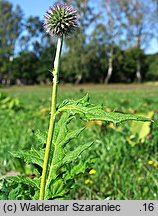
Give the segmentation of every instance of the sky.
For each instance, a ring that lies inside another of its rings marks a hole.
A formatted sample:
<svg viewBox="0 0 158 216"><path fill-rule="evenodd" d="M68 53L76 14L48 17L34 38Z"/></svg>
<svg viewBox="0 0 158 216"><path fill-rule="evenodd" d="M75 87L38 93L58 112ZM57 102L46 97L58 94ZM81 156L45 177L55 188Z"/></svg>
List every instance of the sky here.
<svg viewBox="0 0 158 216"><path fill-rule="evenodd" d="M49 7L55 3L55 1L51 0L8 0L14 5L15 5L19 4L23 11L25 16L29 16L31 15L36 16L40 16L42 18L45 13L49 8Z"/></svg>
<svg viewBox="0 0 158 216"><path fill-rule="evenodd" d="M19 4L23 11L25 16L27 17L31 15L34 16L38 16L43 19L43 16L45 13L49 8L49 7L55 3L55 0L8 0L14 5L15 5ZM150 46L144 51L148 54L150 54L158 52L158 40L152 40Z"/></svg>

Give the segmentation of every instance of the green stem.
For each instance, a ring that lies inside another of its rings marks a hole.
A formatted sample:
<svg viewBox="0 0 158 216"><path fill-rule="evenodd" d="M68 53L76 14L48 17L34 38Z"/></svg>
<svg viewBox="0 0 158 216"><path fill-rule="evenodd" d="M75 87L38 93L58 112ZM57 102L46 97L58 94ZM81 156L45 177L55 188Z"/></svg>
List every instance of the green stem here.
<svg viewBox="0 0 158 216"><path fill-rule="evenodd" d="M47 140L45 153L43 167L41 183L40 188L40 195L39 199L42 200L44 200L45 192L46 181L48 169L48 164L50 153L52 140L54 129L56 113L57 94L58 86L58 81L59 67L59 63L61 54L63 39L63 37L59 38L58 38L56 55L55 57L53 75L53 86L52 91L51 108L51 114L50 121L49 125L48 134Z"/></svg>

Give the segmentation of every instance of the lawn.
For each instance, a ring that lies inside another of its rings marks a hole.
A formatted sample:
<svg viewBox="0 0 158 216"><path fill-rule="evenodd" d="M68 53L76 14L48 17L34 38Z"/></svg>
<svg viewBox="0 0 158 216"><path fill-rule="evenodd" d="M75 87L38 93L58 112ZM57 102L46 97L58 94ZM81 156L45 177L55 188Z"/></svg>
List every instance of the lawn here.
<svg viewBox="0 0 158 216"><path fill-rule="evenodd" d="M118 125L108 124L104 124L98 121L85 123L87 127L87 131L80 136L78 141L73 141L72 145L76 147L78 142L93 140L95 141L93 145L88 151L84 153L88 157L93 159L94 163L90 165L89 169L85 175L76 180L76 187L72 190L68 199L138 199L151 200L158 199L158 129L157 125L158 121L158 85L154 83L147 84L121 85L81 85L77 86L69 85L64 85L59 87L59 104L63 99L70 98L79 99L88 92L92 103L103 105L105 110L110 111L114 111L126 113L134 113L138 115L143 115L154 118L154 123L138 123L129 121ZM25 175L30 175L34 168L27 165L21 160L13 158L10 152L22 149L28 149L39 144L36 140L34 134L39 130L47 130L49 118L49 111L51 91L51 87L47 86L28 86L24 87L19 87L1 88L0 91L3 94L7 94L8 100L2 104L0 101L0 176L5 176L9 171L19 172ZM70 126L75 129L80 123L79 119L74 125ZM12 98L18 98L18 102L11 104Z"/></svg>

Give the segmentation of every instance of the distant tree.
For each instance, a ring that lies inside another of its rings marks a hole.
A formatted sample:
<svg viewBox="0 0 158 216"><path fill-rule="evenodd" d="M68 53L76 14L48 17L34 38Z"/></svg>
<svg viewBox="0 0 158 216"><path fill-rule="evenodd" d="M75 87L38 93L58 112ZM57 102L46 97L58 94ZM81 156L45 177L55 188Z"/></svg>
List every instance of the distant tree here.
<svg viewBox="0 0 158 216"><path fill-rule="evenodd" d="M45 35L43 28L43 23L37 15L36 17L30 16L23 22L23 28L24 32L21 36L19 41L19 45L22 53L22 51L30 51L34 50L35 51L38 56L40 51L41 51L42 45L41 41L43 37L43 35Z"/></svg>
<svg viewBox="0 0 158 216"><path fill-rule="evenodd" d="M21 25L23 14L21 8L18 6L14 9L12 4L8 1L4 0L1 0L0 3L0 60L1 64L0 73L0 81L1 83L3 78L9 85L10 81L11 71L11 66L14 54L15 49L15 45L18 38L21 32Z"/></svg>
<svg viewBox="0 0 158 216"><path fill-rule="evenodd" d="M127 49L126 49L123 54L122 72L122 74L124 78L122 81L131 82L135 81L135 72L137 69L137 65L136 63L138 59L141 63L141 69L142 73L141 75L141 79L144 79L148 69L148 67L146 63L146 57L144 51L140 49L137 47L131 47Z"/></svg>
<svg viewBox="0 0 158 216"><path fill-rule="evenodd" d="M19 56L14 59L14 63L12 69L12 81L13 79L16 84L33 84L38 83L38 76L39 60L35 53L31 52L23 52L19 54Z"/></svg>
<svg viewBox="0 0 158 216"><path fill-rule="evenodd" d="M102 11L104 19L105 21L106 19L104 26L105 24L105 33L104 38L106 39L105 43L108 60L108 69L107 74L104 81L107 84L110 80L112 76L113 68L114 54L114 50L118 43L119 44L121 39L120 37L122 33L123 35L122 28L123 22L122 18L121 14L122 15L120 8L116 0L102 0L102 4L103 6Z"/></svg>
<svg viewBox="0 0 158 216"><path fill-rule="evenodd" d="M25 54L30 52L30 55L34 54L39 60L38 65L35 72L37 77L36 78L38 82L45 82L46 80L51 78L51 74L47 73L48 69L52 68L53 61L52 60L52 55L53 51L55 54L55 48L53 40L51 40L49 36L45 33L43 26L43 22L40 18L36 16L37 17L30 16L25 20L24 25L24 33L21 37L19 43L19 44L21 48L21 54L24 53L24 55L20 55L22 59ZM31 73L35 71L30 71ZM36 68L32 68L32 70L34 69Z"/></svg>
<svg viewBox="0 0 158 216"><path fill-rule="evenodd" d="M125 28L129 47L131 46L136 47L139 52L139 54L141 49L145 48L145 46L149 45L149 41L151 41L155 34L155 27L157 23L155 19L155 8L154 3L150 0L143 1L141 0L117 0L117 1L121 8L125 16L126 24ZM136 62L136 79L138 82L142 82L141 63L140 57L138 54Z"/></svg>
<svg viewBox="0 0 158 216"><path fill-rule="evenodd" d="M106 28L104 24L97 24L91 35L91 38L89 43L87 47L88 54L89 58L89 65L90 76L89 78L91 82L98 82L103 83L105 79L105 72L107 72L108 68L108 57L107 46L107 42L108 38L106 36L105 31L106 33Z"/></svg>
<svg viewBox="0 0 158 216"><path fill-rule="evenodd" d="M75 33L72 37L70 41L68 38L65 42L66 51L65 56L65 57L62 62L62 67L66 68L65 67L64 64L64 60L68 61L68 66L67 71L72 72L73 79L75 79L75 83L77 84L79 83L88 77L88 72L86 62L87 64L86 54L87 56L87 51L86 46L88 42L89 34L88 36L88 31L92 26L93 22L94 23L98 16L99 15L95 13L93 9L92 2L91 0L75 0L77 1L69 0L64 0L65 3L70 4L76 9L78 10L80 14L80 18L79 22L80 24L80 28Z"/></svg>
<svg viewBox="0 0 158 216"><path fill-rule="evenodd" d="M157 54L147 55L146 58L146 63L148 66L148 71L145 78L147 80L154 81L158 81L158 52Z"/></svg>
<svg viewBox="0 0 158 216"><path fill-rule="evenodd" d="M51 71L49 74L49 71L52 67L53 63L52 56L54 57L55 56L55 52L56 48L54 44L52 42L47 48L47 46L42 48L42 49L40 53L40 61L38 65L37 75L37 79L38 83L44 83L48 82L52 80L52 75Z"/></svg>

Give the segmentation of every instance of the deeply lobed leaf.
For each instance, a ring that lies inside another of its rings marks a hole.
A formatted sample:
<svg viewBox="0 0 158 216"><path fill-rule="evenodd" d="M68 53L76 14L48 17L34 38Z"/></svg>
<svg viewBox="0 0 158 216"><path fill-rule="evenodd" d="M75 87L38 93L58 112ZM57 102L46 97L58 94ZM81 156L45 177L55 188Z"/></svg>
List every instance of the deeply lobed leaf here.
<svg viewBox="0 0 158 216"><path fill-rule="evenodd" d="M76 130L69 130L68 125L71 121L73 118L73 116L69 113L64 113L60 119L57 123L55 127L54 135L52 145L53 145L52 148L53 149L52 154L51 156L52 160L50 164L49 176L48 177L46 191L50 191L48 189L54 180L58 178L59 173L63 171L58 171L67 164L73 162L78 159L78 156L86 149L92 145L92 143L88 143L84 145L79 145L78 148L77 148L73 150L69 150L69 148L66 148L66 145L73 139L77 138L79 135L84 129L84 127ZM50 193L45 192L48 199L48 197ZM68 173L71 170L67 170Z"/></svg>
<svg viewBox="0 0 158 216"><path fill-rule="evenodd" d="M99 120L107 122L119 123L125 121L131 120L140 121L152 121L151 119L140 116L133 115L131 114L127 114L115 112L108 112L104 111L102 106L96 106L92 104L89 103L89 98L87 94L86 96L81 99L76 101L74 100L67 100L62 103L59 107L57 113L57 114L61 112L68 112L72 115L74 115L78 114L83 120L90 121L95 120Z"/></svg>
<svg viewBox="0 0 158 216"><path fill-rule="evenodd" d="M23 159L26 163L30 164L30 163L38 165L41 167L43 166L44 156L45 149L38 150L32 149L33 150L25 151L11 152L11 154L15 157Z"/></svg>

